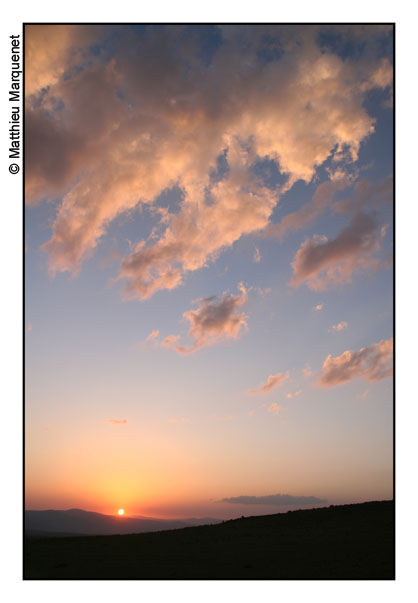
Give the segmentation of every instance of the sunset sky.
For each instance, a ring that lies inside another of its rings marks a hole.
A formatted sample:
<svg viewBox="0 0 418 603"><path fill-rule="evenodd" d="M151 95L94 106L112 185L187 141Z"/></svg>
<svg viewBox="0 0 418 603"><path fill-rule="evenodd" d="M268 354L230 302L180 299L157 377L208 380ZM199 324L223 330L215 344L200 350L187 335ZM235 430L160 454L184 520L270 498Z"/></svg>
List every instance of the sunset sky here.
<svg viewBox="0 0 418 603"><path fill-rule="evenodd" d="M26 27L26 183L25 253L26 273L26 508L31 509L65 509L76 507L92 511L171 517L229 517L271 513L297 508L392 498L393 175L392 26L41 26Z"/></svg>

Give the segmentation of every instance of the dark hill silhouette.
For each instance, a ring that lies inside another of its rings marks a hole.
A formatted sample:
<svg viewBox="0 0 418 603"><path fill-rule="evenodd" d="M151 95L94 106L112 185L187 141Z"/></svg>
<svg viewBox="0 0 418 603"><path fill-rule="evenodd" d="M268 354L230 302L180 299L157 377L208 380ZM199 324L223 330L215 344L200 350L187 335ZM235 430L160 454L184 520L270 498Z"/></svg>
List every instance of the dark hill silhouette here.
<svg viewBox="0 0 418 603"><path fill-rule="evenodd" d="M394 509L393 500L352 505L344 505L226 521L220 524L135 535L29 539L25 543L24 579L387 579L394 580Z"/></svg>
<svg viewBox="0 0 418 603"><path fill-rule="evenodd" d="M179 529L190 526L219 523L221 520L209 518L178 520L168 520L140 517L114 516L85 511L80 509L70 509L65 511L56 510L35 511L31 510L25 511L25 533L27 537L34 537L48 533L56 533L68 535L102 535L139 533L175 529Z"/></svg>

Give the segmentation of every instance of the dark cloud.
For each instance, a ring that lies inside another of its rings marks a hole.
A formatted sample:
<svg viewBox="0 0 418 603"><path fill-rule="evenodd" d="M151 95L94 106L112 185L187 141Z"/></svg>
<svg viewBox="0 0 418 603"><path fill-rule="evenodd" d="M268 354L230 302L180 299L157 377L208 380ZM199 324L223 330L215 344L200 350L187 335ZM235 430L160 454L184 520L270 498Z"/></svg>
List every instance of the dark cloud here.
<svg viewBox="0 0 418 603"><path fill-rule="evenodd" d="M289 284L296 287L305 282L312 290L321 290L326 288L331 284L350 282L353 272L366 269L378 270L387 263L381 262L374 255L380 251L382 241L386 233L387 226L380 227L375 216L371 214L359 213L354 216L349 224L339 232L335 238L330 240L325 236L316 235L311 239L304 242L296 253L293 263L293 276Z"/></svg>
<svg viewBox="0 0 418 603"><path fill-rule="evenodd" d="M292 505L315 505L324 504L328 501L312 496L295 496L284 494L273 494L275 495L257 496L242 496L226 498L222 499L220 502L236 504L253 505L275 505L279 506Z"/></svg>
<svg viewBox="0 0 418 603"><path fill-rule="evenodd" d="M355 213L360 211L365 208L369 208L378 207L384 204L392 204L394 188L392 174L382 182L377 183L364 179L356 183L353 195L344 200L334 202L332 206L333 211L341 213Z"/></svg>
<svg viewBox="0 0 418 603"><path fill-rule="evenodd" d="M373 382L389 377L393 375L393 338L387 340L383 340L354 352L347 350L339 356L333 358L329 354L324 362L321 373L318 379L318 385L325 387L329 387L343 384L355 379L362 378L368 381Z"/></svg>
<svg viewBox="0 0 418 603"><path fill-rule="evenodd" d="M171 347L181 354L189 354L194 352L203 347L213 345L226 338L231 338L235 339L239 337L241 329L247 327L246 315L237 310L247 302L248 298L247 292L243 284L239 284L240 295L223 295L219 298L215 296L197 300L200 304L196 310L192 310L185 312L183 316L189 321L190 327L188 334L194 339L194 343L188 347L177 344L179 337L178 335L170 335L164 339L161 345L164 347Z"/></svg>

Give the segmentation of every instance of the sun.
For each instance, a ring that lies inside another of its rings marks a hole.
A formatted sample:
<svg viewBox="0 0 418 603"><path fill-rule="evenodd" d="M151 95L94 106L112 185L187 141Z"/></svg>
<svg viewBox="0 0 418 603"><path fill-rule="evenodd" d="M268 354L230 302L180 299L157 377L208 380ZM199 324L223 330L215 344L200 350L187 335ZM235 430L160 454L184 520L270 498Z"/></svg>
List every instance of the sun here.
<svg viewBox="0 0 418 603"><path fill-rule="evenodd" d="M125 510L123 508L119 508L121 509L118 509L118 515L123 516L125 514Z"/></svg>

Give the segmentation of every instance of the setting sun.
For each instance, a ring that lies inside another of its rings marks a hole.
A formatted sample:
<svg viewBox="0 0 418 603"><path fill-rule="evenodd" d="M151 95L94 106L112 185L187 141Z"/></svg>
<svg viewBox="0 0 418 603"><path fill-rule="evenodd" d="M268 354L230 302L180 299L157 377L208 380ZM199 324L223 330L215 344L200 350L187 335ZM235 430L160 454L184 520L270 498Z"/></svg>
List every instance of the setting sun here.
<svg viewBox="0 0 418 603"><path fill-rule="evenodd" d="M122 508L118 510L118 515L123 516L125 513L124 508L123 510Z"/></svg>

